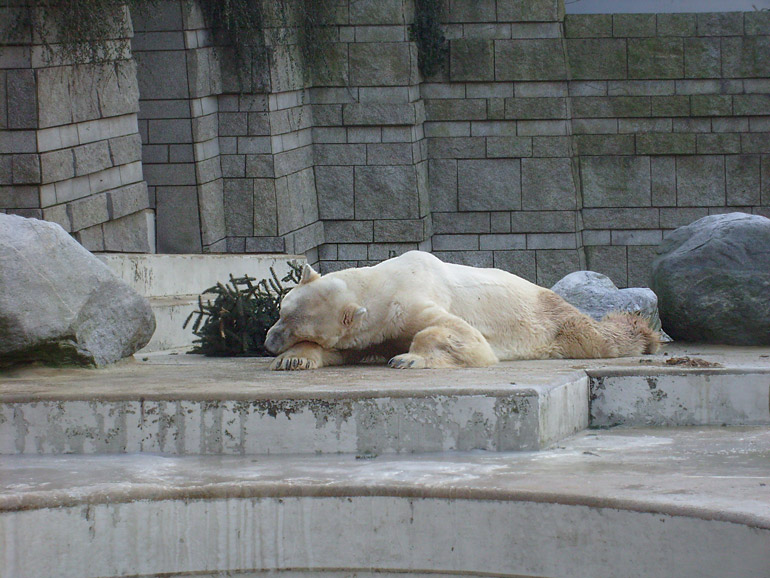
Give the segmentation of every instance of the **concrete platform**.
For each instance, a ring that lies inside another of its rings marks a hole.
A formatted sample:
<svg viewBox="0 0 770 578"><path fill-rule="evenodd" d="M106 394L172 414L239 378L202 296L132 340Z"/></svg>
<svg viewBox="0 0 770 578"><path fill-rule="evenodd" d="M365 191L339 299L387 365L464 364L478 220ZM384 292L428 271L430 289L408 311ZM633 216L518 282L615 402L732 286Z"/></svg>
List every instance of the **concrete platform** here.
<svg viewBox="0 0 770 578"><path fill-rule="evenodd" d="M140 455L0 456L0 566L3 577L72 578L173 575L213 578L222 574L255 577L281 571L283 576L413 576L668 577L757 577L770 575L770 433L767 428L687 428L679 429L622 429L581 432L548 451L511 453L467 452L357 459L353 456L180 456Z"/></svg>
<svg viewBox="0 0 770 578"><path fill-rule="evenodd" d="M257 358L207 358L197 355L173 354L141 355L134 360L100 370L27 368L0 377L0 454L35 453L106 453L156 452L180 454L352 453L362 455L387 453L483 450L506 451L543 449L588 426L635 425L770 425L770 348L730 348L670 344L655 356L609 360L572 360L509 362L485 369L400 371L381 366L329 368L308 372L272 372L267 369L268 360Z"/></svg>

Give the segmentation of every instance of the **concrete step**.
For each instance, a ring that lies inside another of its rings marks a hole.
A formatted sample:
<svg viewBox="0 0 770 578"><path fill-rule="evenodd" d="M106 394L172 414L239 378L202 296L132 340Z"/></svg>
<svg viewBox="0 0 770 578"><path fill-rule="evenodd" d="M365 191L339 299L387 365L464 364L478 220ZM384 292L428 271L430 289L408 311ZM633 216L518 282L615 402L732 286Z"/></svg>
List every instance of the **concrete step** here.
<svg viewBox="0 0 770 578"><path fill-rule="evenodd" d="M546 451L515 453L466 452L357 459L353 456L207 456L113 455L1 456L0 463L0 565L3 577L86 578L171 575L211 578L224 575L304 577L447 576L596 578L770 576L770 433L767 428L688 428L644 430L621 429L583 432Z"/></svg>
<svg viewBox="0 0 770 578"><path fill-rule="evenodd" d="M137 361L99 370L32 368L0 379L0 454L37 453L159 452L177 454L355 453L361 455L480 449L500 451L541 449L588 426L588 377L566 364L549 372L512 370L511 364L464 371L400 371L381 366L329 368L308 372L270 372L265 358L208 358L198 355L158 354L140 356Z"/></svg>
<svg viewBox="0 0 770 578"><path fill-rule="evenodd" d="M305 257L297 255L233 255L211 254L202 255L130 254L105 253L97 255L117 276L125 281L139 293L149 299L156 317L156 330L150 342L141 352L146 353L190 346L195 338L189 326L184 330L182 326L190 313L197 309L198 296L218 282L228 283L231 274L236 277L248 275L259 280L271 277L271 267L280 280L290 271L288 263L292 261L305 262Z"/></svg>
<svg viewBox="0 0 770 578"><path fill-rule="evenodd" d="M160 452L174 454L244 454L351 453L361 455L469 450L520 451L543 449L584 428L620 425L731 425L770 424L770 349L671 345L655 356L609 360L563 360L508 362L482 369L398 371L382 366L337 367L307 372L273 372L268 370L265 358L216 358L170 353L141 355L134 361L99 370L30 368L0 377L0 454L23 454ZM695 367L668 365L668 359L699 359ZM700 367L713 362L722 367Z"/></svg>

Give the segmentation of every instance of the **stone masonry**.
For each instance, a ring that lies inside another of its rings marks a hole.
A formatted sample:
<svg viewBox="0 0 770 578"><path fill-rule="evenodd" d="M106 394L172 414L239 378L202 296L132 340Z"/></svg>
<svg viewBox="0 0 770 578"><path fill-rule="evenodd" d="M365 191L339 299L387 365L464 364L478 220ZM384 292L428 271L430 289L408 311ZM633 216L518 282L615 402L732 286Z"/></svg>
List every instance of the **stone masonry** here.
<svg viewBox="0 0 770 578"><path fill-rule="evenodd" d="M29 29L10 31L16 9L9 7L0 32L0 211L44 219L58 223L88 249L94 251L154 252L154 222L141 162L141 143L137 128L138 97L135 62L131 57L128 39L131 35L130 18L125 10L124 36L110 40L116 48L117 58L108 62L73 65L53 44L51 52L38 41L33 42Z"/></svg>
<svg viewBox="0 0 770 578"><path fill-rule="evenodd" d="M565 15L560 0L446 0L442 23L448 44L444 71L426 79L418 72L416 44L411 40L412 2L401 0L339 1L330 24L334 43L324 50L321 67L305 63L291 35L268 31L269 65L263 79L245 86L239 82L226 53L216 50L194 1L163 0L150 16L134 15L133 57L115 64L128 72L117 78L138 78L138 89L119 90L124 105L98 109L116 128L107 133L110 167L102 149L89 141L40 151L40 128L80 126L89 102L105 100L111 91L79 92L70 112L40 127L29 125L33 110L48 110L18 92L32 81L46 81L45 95L56 89L47 68L17 65L27 47L23 41L3 52L0 69L1 104L0 209L62 221L89 249L128 250L107 242L109 227L125 218L114 202L126 190L145 195L131 206L130 218L156 219L158 252L301 252L325 271L372 263L413 248L430 250L447 261L504 268L547 287L572 270L589 268L608 275L618 287L646 286L654 249L668 231L705 215L735 210L770 216L770 17L769 13ZM85 197L69 198L63 189L82 175L75 171L106 172L120 162L128 181L115 184L120 195L94 187ZM43 152L73 157L52 175ZM114 155L120 144L133 144L133 156ZM137 120L142 144L142 164L138 155Z"/></svg>

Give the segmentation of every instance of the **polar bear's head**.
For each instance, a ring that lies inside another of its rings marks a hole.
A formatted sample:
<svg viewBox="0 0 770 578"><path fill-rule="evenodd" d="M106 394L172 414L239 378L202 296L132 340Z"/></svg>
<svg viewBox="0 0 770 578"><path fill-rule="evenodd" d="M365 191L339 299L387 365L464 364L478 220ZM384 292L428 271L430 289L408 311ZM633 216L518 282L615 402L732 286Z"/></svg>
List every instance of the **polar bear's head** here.
<svg viewBox="0 0 770 578"><path fill-rule="evenodd" d="M303 342L315 343L326 349L334 349L347 340L366 314L366 309L358 304L344 280L332 274L323 277L309 266L305 264L299 284L286 295L281 304L280 318L268 331L265 342L265 348L276 356L298 343Z"/></svg>

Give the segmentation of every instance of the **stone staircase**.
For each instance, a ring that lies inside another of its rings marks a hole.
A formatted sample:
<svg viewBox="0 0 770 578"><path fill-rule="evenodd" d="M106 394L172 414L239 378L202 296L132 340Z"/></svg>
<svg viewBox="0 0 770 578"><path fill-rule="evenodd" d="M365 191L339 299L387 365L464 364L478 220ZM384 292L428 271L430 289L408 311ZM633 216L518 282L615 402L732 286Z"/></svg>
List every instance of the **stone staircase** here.
<svg viewBox="0 0 770 578"><path fill-rule="evenodd" d="M0 578L222 577L437 577L770 576L770 349L667 345L658 355L624 359L508 362L484 369L399 371L376 365L273 373L261 358L208 358L176 352L142 352L133 359L101 370L26 368L0 376ZM123 276L180 295L172 283L195 269L180 259L180 269L126 264Z"/></svg>

